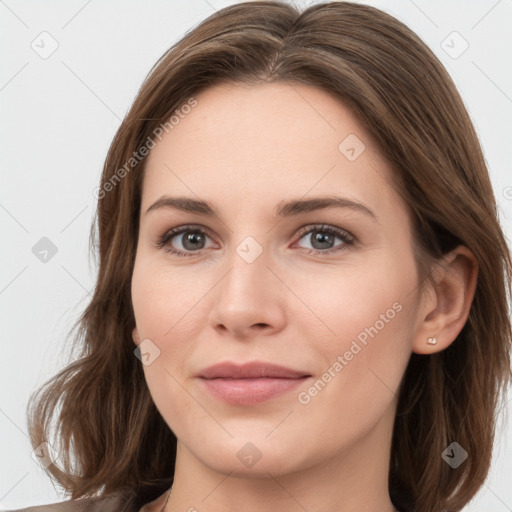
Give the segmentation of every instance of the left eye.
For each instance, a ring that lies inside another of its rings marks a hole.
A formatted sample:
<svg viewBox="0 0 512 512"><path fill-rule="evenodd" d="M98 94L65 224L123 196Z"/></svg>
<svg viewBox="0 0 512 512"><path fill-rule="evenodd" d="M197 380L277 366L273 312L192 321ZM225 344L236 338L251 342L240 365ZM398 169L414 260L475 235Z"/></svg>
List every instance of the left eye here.
<svg viewBox="0 0 512 512"><path fill-rule="evenodd" d="M355 240L353 236L344 230L326 225L322 225L311 228L307 228L307 231L302 233L300 240L309 239L312 249L308 252L321 253L328 253L339 250L354 244ZM334 245L336 239L342 240L340 244ZM305 247L303 245L299 244L301 247Z"/></svg>

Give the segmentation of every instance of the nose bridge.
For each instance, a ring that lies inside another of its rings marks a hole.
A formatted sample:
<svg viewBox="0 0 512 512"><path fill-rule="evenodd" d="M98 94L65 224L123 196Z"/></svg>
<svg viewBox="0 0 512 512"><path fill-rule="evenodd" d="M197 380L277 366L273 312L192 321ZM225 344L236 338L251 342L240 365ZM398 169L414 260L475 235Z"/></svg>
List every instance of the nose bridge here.
<svg viewBox="0 0 512 512"><path fill-rule="evenodd" d="M268 281L272 275L270 271L267 267L271 264L271 257L259 243L260 251L253 241L244 239L233 251L229 259L229 264L230 270L223 280L222 293L219 299L236 300L251 303L260 301L262 296L269 298L271 291L271 287Z"/></svg>
<svg viewBox="0 0 512 512"><path fill-rule="evenodd" d="M213 327L222 326L231 331L240 334L256 325L260 327L265 326L269 329L274 330L282 328L285 318L285 309L284 298L280 284L268 267L272 266L272 257L270 251L252 237L246 237L236 246L227 258L228 270L218 284L214 295L210 319Z"/></svg>

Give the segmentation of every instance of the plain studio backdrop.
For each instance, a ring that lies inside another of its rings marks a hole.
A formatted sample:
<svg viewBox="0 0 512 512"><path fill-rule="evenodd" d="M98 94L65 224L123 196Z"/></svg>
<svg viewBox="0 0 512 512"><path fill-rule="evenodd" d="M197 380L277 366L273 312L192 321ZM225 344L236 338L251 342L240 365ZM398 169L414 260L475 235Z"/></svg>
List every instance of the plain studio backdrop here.
<svg viewBox="0 0 512 512"><path fill-rule="evenodd" d="M0 376L0 508L9 509L64 500L64 496L45 475L28 442L25 409L30 393L67 362L68 330L88 302L95 279L96 265L88 253L89 230L96 204L94 193L109 144L149 69L170 46L214 11L236 2L215 0L102 1L98 0L48 1L0 0L1 65L0 90L2 185L0 192L0 219L2 228L0 292L3 331ZM512 196L511 148L512 136L512 69L509 62L512 45L512 2L508 0L482 0L469 2L461 0L376 0L365 2L391 13L418 33L447 67L465 101L482 143L507 237L511 240ZM512 512L512 448L511 401L499 424L493 462L489 479L466 511L475 512ZM315 2L296 2L301 7Z"/></svg>

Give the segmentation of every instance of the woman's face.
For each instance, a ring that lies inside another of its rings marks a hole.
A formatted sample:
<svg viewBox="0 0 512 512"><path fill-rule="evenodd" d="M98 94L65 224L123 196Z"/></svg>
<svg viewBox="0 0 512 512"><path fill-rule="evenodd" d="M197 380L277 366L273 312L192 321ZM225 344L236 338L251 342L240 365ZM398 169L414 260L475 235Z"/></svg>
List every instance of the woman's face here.
<svg viewBox="0 0 512 512"><path fill-rule="evenodd" d="M156 406L179 441L179 450L211 470L244 475L277 475L341 460L367 466L379 454L387 458L399 384L409 359L419 313L418 275L413 257L411 227L406 208L392 187L392 171L363 127L342 103L315 87L276 83L253 86L234 85L213 87L196 96L197 104L186 112L149 154L144 176L138 245L132 283L132 295L136 323L135 340L143 355L145 377ZM240 366L252 362L276 364L295 370L298 374L232 374L204 373L209 366L228 361Z"/></svg>

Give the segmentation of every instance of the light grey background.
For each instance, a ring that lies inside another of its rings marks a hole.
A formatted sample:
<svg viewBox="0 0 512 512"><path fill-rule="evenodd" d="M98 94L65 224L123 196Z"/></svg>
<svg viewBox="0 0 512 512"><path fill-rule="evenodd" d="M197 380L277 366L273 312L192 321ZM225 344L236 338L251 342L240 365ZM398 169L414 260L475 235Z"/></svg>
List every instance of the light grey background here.
<svg viewBox="0 0 512 512"><path fill-rule="evenodd" d="M9 509L63 500L32 456L27 436L25 410L28 397L35 388L66 363L67 331L89 300L97 267L88 258L88 239L95 206L92 190L97 186L104 157L115 132L151 66L171 44L213 11L236 2L211 0L165 1L76 0L68 1L28 1L0 0L1 68L0 81L1 157L0 221L2 227L0 293L2 335L0 427L0 507ZM512 79L510 56L512 45L512 2L508 0L465 1L461 0L375 0L365 2L390 12L417 32L445 64L460 90L481 138L507 236L511 239L512 195L511 157ZM467 511L492 512L512 511L512 451L510 445L512 434L510 403L497 436L496 450L490 477ZM48 237L58 250L43 263L31 250L42 237ZM295 2L304 7L308 2ZM54 54L48 54L58 44Z"/></svg>

